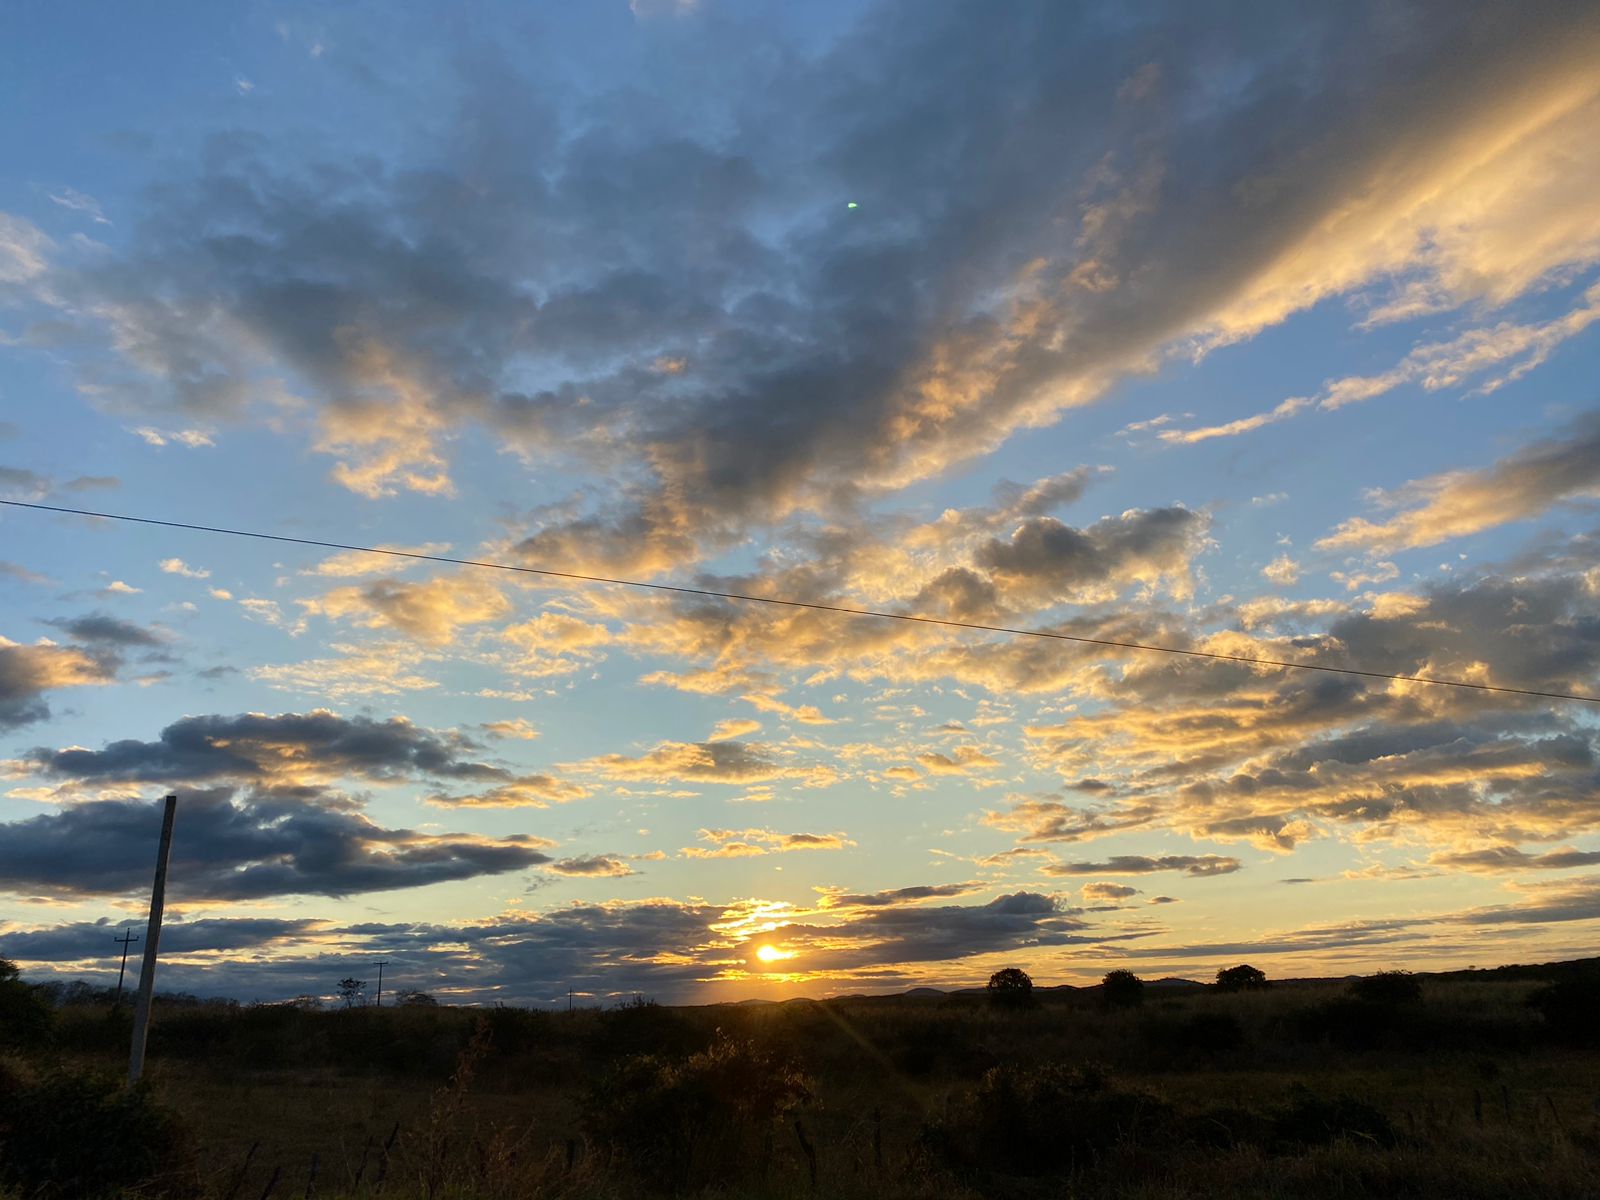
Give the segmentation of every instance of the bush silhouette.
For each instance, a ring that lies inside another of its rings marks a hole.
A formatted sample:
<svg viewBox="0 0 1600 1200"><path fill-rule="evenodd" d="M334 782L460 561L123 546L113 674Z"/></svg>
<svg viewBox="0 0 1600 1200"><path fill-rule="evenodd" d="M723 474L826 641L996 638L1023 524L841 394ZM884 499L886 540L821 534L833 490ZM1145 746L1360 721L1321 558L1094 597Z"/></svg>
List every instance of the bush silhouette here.
<svg viewBox="0 0 1600 1200"><path fill-rule="evenodd" d="M190 1197L201 1193L193 1154L188 1137L173 1114L153 1101L144 1087L126 1090L113 1078L59 1071L35 1081L5 1077L0 1069L0 1190L13 1189L22 1196L51 1196L66 1200L91 1200L134 1194L151 1197Z"/></svg>
<svg viewBox="0 0 1600 1200"><path fill-rule="evenodd" d="M685 1190L742 1178L764 1169L774 1125L810 1098L810 1083L789 1060L748 1040L732 1039L720 1034L707 1050L677 1061L651 1055L633 1057L616 1066L586 1098L584 1124L591 1135L610 1144L619 1157L650 1184L670 1190Z"/></svg>
<svg viewBox="0 0 1600 1200"><path fill-rule="evenodd" d="M1279 1141L1314 1145L1326 1143L1352 1135L1385 1148L1392 1148L1398 1141L1397 1133L1387 1116L1370 1104L1342 1094L1331 1098L1318 1095L1301 1084L1292 1089L1288 1103L1272 1115L1273 1130Z"/></svg>
<svg viewBox="0 0 1600 1200"><path fill-rule="evenodd" d="M991 1002L1007 1007L1025 1008L1033 1003L1032 991L1033 982L1030 976L1019 968L1008 967L994 973L989 979L986 989Z"/></svg>
<svg viewBox="0 0 1600 1200"><path fill-rule="evenodd" d="M42 1043L49 1035L53 1014L48 1004L37 990L23 981L15 964L0 957L0 1046L31 1047Z"/></svg>
<svg viewBox="0 0 1600 1200"><path fill-rule="evenodd" d="M1131 971L1124 969L1117 969L1106 974L1101 983L1103 999L1108 1006L1122 1008L1135 1007L1143 1003L1144 996L1144 983Z"/></svg>
<svg viewBox="0 0 1600 1200"><path fill-rule="evenodd" d="M1600 970L1592 969L1572 972L1534 992L1527 1000L1528 1005L1540 1013L1548 1033L1558 1041L1580 1044L1600 1042Z"/></svg>
<svg viewBox="0 0 1600 1200"><path fill-rule="evenodd" d="M1338 996L1323 1003L1306 1008L1295 1015L1291 1023L1294 1034L1302 1041L1324 1043L1346 1050L1372 1050L1384 1048L1399 1048L1413 1038L1426 1033L1410 1015L1395 1004L1349 996Z"/></svg>
<svg viewBox="0 0 1600 1200"><path fill-rule="evenodd" d="M1159 1018L1148 1021L1143 1028L1145 1038L1154 1045L1174 1054L1210 1056L1231 1053L1241 1048L1245 1041L1245 1029L1233 1013L1201 1011L1177 1019Z"/></svg>
<svg viewBox="0 0 1600 1200"><path fill-rule="evenodd" d="M1370 1002L1384 1004L1400 1004L1420 1001L1422 993L1419 981L1409 972L1401 970L1391 970L1355 980L1350 985L1350 992L1359 999Z"/></svg>
<svg viewBox="0 0 1600 1200"><path fill-rule="evenodd" d="M1269 986L1265 972L1244 963L1235 967L1219 969L1216 979L1216 985L1219 990L1229 992L1264 989Z"/></svg>
<svg viewBox="0 0 1600 1200"><path fill-rule="evenodd" d="M1135 1140L1144 1147L1158 1143L1172 1127L1172 1111L1164 1102L1146 1094L1114 1088L1097 1069L1054 1064L1028 1067L1009 1062L988 1071L974 1090L958 1100L943 1119L924 1127L923 1144L958 1169L990 1171L1012 1175L1037 1175L1088 1162L1118 1145Z"/></svg>

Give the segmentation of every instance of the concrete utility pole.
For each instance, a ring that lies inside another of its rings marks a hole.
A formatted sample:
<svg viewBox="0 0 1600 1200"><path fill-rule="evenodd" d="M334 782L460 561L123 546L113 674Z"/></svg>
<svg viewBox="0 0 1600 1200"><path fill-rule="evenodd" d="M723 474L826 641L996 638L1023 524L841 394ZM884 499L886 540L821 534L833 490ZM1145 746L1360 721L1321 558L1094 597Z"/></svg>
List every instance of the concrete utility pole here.
<svg viewBox="0 0 1600 1200"><path fill-rule="evenodd" d="M377 986L375 1006L381 1007L381 1003L383 980L383 969L387 964L387 960L381 960L376 963L378 970Z"/></svg>
<svg viewBox="0 0 1600 1200"><path fill-rule="evenodd" d="M167 795L166 800L153 884L151 902L137 1000L130 1055L128 1081L130 1087L138 1082L142 1074L144 1063L161 925L164 906L164 893L176 811L177 795Z"/></svg>
<svg viewBox="0 0 1600 1200"><path fill-rule="evenodd" d="M127 956L130 944L141 940L136 936L131 934L130 930L125 929L122 936L112 939L122 946L121 961L119 968L119 976L114 1007L120 1007L122 995Z"/></svg>

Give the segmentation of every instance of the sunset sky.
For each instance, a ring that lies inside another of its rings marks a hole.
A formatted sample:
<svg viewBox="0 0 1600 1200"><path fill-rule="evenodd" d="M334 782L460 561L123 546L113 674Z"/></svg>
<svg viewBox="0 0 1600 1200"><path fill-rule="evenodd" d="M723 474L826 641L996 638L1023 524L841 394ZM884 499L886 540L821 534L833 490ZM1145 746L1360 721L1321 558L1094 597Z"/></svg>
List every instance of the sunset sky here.
<svg viewBox="0 0 1600 1200"><path fill-rule="evenodd" d="M0 496L12 500L1113 640L1600 696L1600 10L1586 3L1125 4L661 0L439 5L248 3L206 5L9 5L0 23ZM1013 964L1043 984L1093 981L1111 968L1203 978L1242 960L1280 976L1455 967L1592 955L1600 914L1600 705L1278 669L664 593L4 508L0 513L0 950L30 976L115 981L118 931L143 924L163 793L180 795L160 987L249 999L328 993L347 974L462 1002L595 1002L638 993L678 1002L974 985Z"/></svg>

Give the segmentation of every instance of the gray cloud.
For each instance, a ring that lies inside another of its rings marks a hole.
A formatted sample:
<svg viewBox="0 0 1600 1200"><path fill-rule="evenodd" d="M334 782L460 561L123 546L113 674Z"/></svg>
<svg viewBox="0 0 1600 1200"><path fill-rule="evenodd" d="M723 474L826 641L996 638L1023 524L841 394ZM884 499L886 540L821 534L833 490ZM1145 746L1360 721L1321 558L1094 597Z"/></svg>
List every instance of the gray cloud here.
<svg viewBox="0 0 1600 1200"><path fill-rule="evenodd" d="M73 618L51 619L45 623L63 631L76 640L88 643L120 648L138 647L144 648L165 646L166 639L146 628L125 620L102 613L95 613Z"/></svg>
<svg viewBox="0 0 1600 1200"><path fill-rule="evenodd" d="M205 918L191 921L176 919L169 913L161 929L160 948L165 955L180 955L207 952L238 952L270 947L313 934L328 924L324 920L306 919L256 918ZM93 922L76 922L42 929L10 930L0 934L0 952L7 958L47 962L98 960L112 961L120 957L122 948L114 940L128 924L137 937L143 935L142 921L119 922L103 918ZM132 947L134 955L139 954L139 942Z"/></svg>
<svg viewBox="0 0 1600 1200"><path fill-rule="evenodd" d="M215 715L182 718L163 729L157 741L121 740L100 749L35 750L29 760L45 774L77 780L106 779L158 782L180 780L255 779L312 772L327 775L350 774L378 780L402 778L412 774L466 781L511 780L510 770L467 757L477 746L469 739L457 733L431 731L398 717L383 721L363 717L345 718L323 709L307 713Z"/></svg>
<svg viewBox="0 0 1600 1200"><path fill-rule="evenodd" d="M980 890L985 886L975 881L934 885L917 885L869 893L851 893L829 894L824 897L824 904L829 907L854 907L873 908L918 903L925 900L956 897Z"/></svg>
<svg viewBox="0 0 1600 1200"><path fill-rule="evenodd" d="M51 690L66 687L108 683L115 677L118 661L113 655L87 653L79 649L42 643L31 646L11 643L0 637L0 729L13 728L46 719L51 713L44 696Z"/></svg>
<svg viewBox="0 0 1600 1200"><path fill-rule="evenodd" d="M236 900L300 894L341 896L499 874L548 863L547 841L523 835L489 838L463 834L434 835L378 826L342 797L306 788L235 793L227 789L182 792L173 843L170 888L175 899ZM134 848L154 846L160 827L159 807L142 801L86 801L54 813L0 825L0 888L27 894L112 895L133 892L148 886L148 859Z"/></svg>
<svg viewBox="0 0 1600 1200"><path fill-rule="evenodd" d="M1048 864L1039 868L1042 874L1060 876L1099 874L1127 875L1171 871L1180 871L1190 876L1205 877L1232 873L1241 869L1242 863L1237 858L1215 855L1169 855L1156 857L1135 855L1112 856L1103 862L1068 862Z"/></svg>
<svg viewBox="0 0 1600 1200"><path fill-rule="evenodd" d="M1428 864L1439 867L1495 872L1524 870L1564 870L1600 864L1600 851L1584 851L1568 848L1535 855L1513 846L1498 846L1473 851L1441 852L1430 857Z"/></svg>
<svg viewBox="0 0 1600 1200"><path fill-rule="evenodd" d="M612 855L584 855L554 861L548 864L547 869L560 875L583 877L619 877L637 874L620 857Z"/></svg>
<svg viewBox="0 0 1600 1200"><path fill-rule="evenodd" d="M1571 69L1594 30L1578 8L1539 5L1510 19L1491 6L1430 5L1406 23L1376 2L1338 11L1258 10L1244 24L1179 4L1146 21L1109 26L1090 10L1040 1L1009 6L1003 18L967 5L906 0L880 5L823 54L750 46L746 24L707 20L697 95L739 97L732 109L664 102L660 82L683 64L650 59L628 90L560 107L502 63L475 61L459 118L440 146L420 148L427 169L346 161L287 171L269 146L243 133L214 138L196 176L165 182L125 256L50 279L75 310L114 314L123 354L98 361L91 381L143 402L221 415L246 410L261 355L320 405L319 447L337 460L336 476L361 492L448 487L441 432L475 420L534 455L556 448L632 476L594 508L532 532L521 552L662 569L749 523L850 500L865 486L892 488L989 449L1015 429L1092 398L1122 371L1148 366L1172 339L1199 332L1242 337L1301 302L1366 282L1327 275L1274 286L1268 276L1392 162L1456 137L1537 73Z"/></svg>
<svg viewBox="0 0 1600 1200"><path fill-rule="evenodd" d="M1570 423L1553 437L1534 442L1478 471L1458 471L1410 483L1382 500L1406 510L1375 523L1358 517L1345 522L1332 534L1317 543L1319 549L1358 549L1381 555L1429 545L1536 516L1562 500L1600 497L1600 413L1590 412Z"/></svg>

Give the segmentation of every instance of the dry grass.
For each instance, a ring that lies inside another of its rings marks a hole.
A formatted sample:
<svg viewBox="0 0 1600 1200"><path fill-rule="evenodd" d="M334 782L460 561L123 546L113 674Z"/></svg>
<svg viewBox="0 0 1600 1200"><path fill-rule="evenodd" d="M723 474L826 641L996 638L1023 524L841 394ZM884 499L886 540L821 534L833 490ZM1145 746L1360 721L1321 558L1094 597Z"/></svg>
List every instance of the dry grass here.
<svg viewBox="0 0 1600 1200"><path fill-rule="evenodd" d="M1422 1003L1407 1010L1392 1040L1357 1049L1340 1043L1350 1032L1322 1015L1345 991L1334 984L1225 995L1206 992L1154 998L1139 1010L1107 1010L1090 994L1061 996L1031 1011L1007 1012L960 1000L859 1000L825 1004L521 1016L450 1010L251 1015L247 1010L161 1014L150 1087L189 1126L215 1200L260 1200L310 1194L320 1197L617 1197L651 1194L624 1147L595 1138L583 1115L600 1081L630 1055L655 1052L674 1062L710 1044L718 1028L790 1060L810 1088L798 1133L788 1115L754 1127L749 1153L699 1192L722 1197L977 1197L981 1196L1580 1197L1600 1197L1600 1051L1552 1044L1525 1001L1535 982L1426 981ZM1120 1092L1144 1092L1169 1120L1160 1136L1113 1126L1063 1172L1023 1178L983 1153L952 1158L929 1133L970 1107L984 1072L1000 1065L1099 1063ZM1379 1111L1396 1134L1394 1146L1338 1131L1298 1142L1264 1134L1238 1141L1207 1136L1209 1113L1236 1110L1261 1125L1299 1097L1346 1098ZM52 1055L70 1063L117 1062L98 1013L64 1013ZM1234 1046L1207 1043L1218 1021L1239 1035ZM812 1193L806 1145L815 1153L818 1190Z"/></svg>

